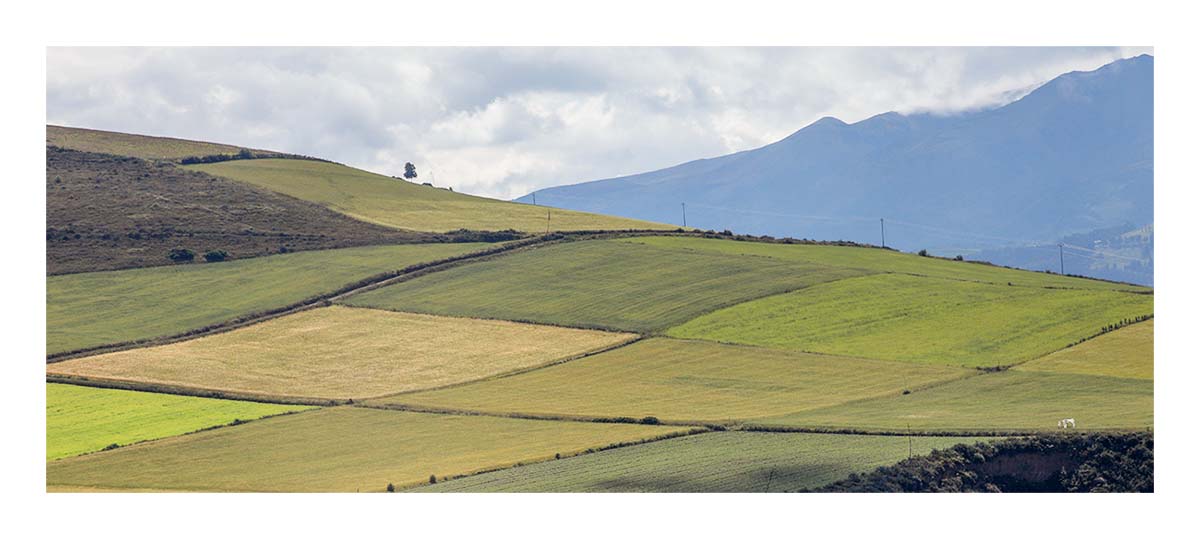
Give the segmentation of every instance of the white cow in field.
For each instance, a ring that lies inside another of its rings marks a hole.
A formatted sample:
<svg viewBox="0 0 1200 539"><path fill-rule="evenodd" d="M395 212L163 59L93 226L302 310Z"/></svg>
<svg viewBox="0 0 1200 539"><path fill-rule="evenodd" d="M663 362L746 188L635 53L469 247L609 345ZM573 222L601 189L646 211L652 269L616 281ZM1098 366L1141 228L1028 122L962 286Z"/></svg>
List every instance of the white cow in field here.
<svg viewBox="0 0 1200 539"><path fill-rule="evenodd" d="M1075 420L1072 418L1061 419L1058 423L1058 427L1063 429L1070 428L1075 428L1076 426Z"/></svg>

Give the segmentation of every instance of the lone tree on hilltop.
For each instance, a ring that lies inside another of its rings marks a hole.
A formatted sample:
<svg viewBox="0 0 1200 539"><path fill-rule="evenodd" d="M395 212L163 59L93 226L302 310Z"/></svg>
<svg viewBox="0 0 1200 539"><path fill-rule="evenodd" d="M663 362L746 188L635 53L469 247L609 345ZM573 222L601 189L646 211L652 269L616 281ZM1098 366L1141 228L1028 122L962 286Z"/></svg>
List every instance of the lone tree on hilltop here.
<svg viewBox="0 0 1200 539"><path fill-rule="evenodd" d="M409 180L415 180L418 176L415 165L410 162L405 162L405 170L403 176Z"/></svg>

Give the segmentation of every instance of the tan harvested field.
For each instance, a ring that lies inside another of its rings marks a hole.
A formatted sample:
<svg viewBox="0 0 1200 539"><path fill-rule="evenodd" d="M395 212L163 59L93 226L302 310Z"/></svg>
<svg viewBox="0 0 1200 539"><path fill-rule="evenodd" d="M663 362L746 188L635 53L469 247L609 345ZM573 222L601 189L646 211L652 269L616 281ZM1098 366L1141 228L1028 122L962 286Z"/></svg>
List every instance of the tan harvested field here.
<svg viewBox="0 0 1200 539"><path fill-rule="evenodd" d="M305 311L232 331L163 346L130 350L49 364L47 373L278 397L363 398L444 386L538 366L617 345L636 338L633 334L583 330L501 321L446 317L337 306Z"/></svg>

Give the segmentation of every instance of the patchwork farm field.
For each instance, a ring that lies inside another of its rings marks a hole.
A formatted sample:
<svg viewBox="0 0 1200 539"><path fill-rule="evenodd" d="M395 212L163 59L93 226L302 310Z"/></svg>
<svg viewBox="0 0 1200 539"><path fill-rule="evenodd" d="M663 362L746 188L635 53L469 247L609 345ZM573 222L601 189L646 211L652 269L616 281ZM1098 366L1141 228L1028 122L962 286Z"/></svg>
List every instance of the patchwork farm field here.
<svg viewBox="0 0 1200 539"><path fill-rule="evenodd" d="M545 364L615 346L637 337L633 334L573 329L501 321L454 318L337 306L307 310L235 330L161 346L140 348L48 364L47 373L211 390L241 395L338 399L359 398L445 386Z"/></svg>
<svg viewBox="0 0 1200 539"><path fill-rule="evenodd" d="M349 297L345 302L352 305L443 315L483 317L573 326L645 332L665 329L712 310L740 302L865 273L859 270L771 259L699 252L606 240L567 243L530 250L479 263L467 265Z"/></svg>
<svg viewBox="0 0 1200 539"><path fill-rule="evenodd" d="M976 371L951 367L815 355L733 345L660 338L645 340L600 354L524 374L435 391L399 395L372 402L493 412L593 417L654 417L665 420L717 422L784 414L888 394L898 395L905 390L971 375Z"/></svg>
<svg viewBox="0 0 1200 539"><path fill-rule="evenodd" d="M442 478L524 463L553 459L556 453L565 456L612 444L658 438L687 432L676 428L637 425L523 420L491 417L419 414L348 407L335 407L274 418L52 462L47 464L47 484L50 489L141 489L201 491L320 492L382 492L390 482L400 488L426 482L431 475Z"/></svg>
<svg viewBox="0 0 1200 539"><path fill-rule="evenodd" d="M1017 366L1015 370L1099 375L1148 380L1153 380L1154 365L1153 320L1130 325L1075 346L1058 351L1043 357Z"/></svg>
<svg viewBox="0 0 1200 539"><path fill-rule="evenodd" d="M463 194L372 173L337 164L315 161L280 159L255 159L196 165L185 167L249 183L304 200L320 204L360 220L392 227L418 231L441 232L459 229L488 230L512 229L539 233L547 231L547 208ZM674 229L671 225L552 208L549 229L557 230Z"/></svg>
<svg viewBox="0 0 1200 539"><path fill-rule="evenodd" d="M992 266L984 264L948 260L883 249L819 245L782 244L681 237L652 236L623 239L618 241L662 247L679 248L732 255L759 256L798 262L823 264L835 267L856 268L872 273L902 273L961 280L1020 286L1104 289L1151 292L1147 287Z"/></svg>
<svg viewBox="0 0 1200 539"><path fill-rule="evenodd" d="M383 272L400 269L413 264L446 258L486 248L493 244L414 244L361 247L322 251L311 251L210 264L200 264L54 276L47 278L47 354L114 343L173 335L256 312L285 306Z"/></svg>
<svg viewBox="0 0 1200 539"><path fill-rule="evenodd" d="M1052 431L1061 418L1075 418L1078 429L1144 429L1153 427L1153 381L1089 375L1010 371L983 374L905 395L866 400L773 418L754 421L764 425L893 431L944 431L965 432L1018 430L1023 431Z"/></svg>
<svg viewBox="0 0 1200 539"><path fill-rule="evenodd" d="M1153 312L1153 296L1101 290L1064 290L987 284L894 274L882 274L838 281L736 305L698 317L666 332L671 336L776 347L786 349L968 367L1009 365L1048 354L1099 332L1104 326Z"/></svg>
<svg viewBox="0 0 1200 539"><path fill-rule="evenodd" d="M113 444L124 445L182 434L239 420L245 421L307 409L301 407L95 388L60 384L46 384L47 461L101 450Z"/></svg>
<svg viewBox="0 0 1200 539"><path fill-rule="evenodd" d="M415 488L410 492L784 492L815 488L843 478L852 473L864 473L906 458L910 448L907 437L813 434L799 433L713 432L627 447L491 472ZM913 437L912 454L921 454L962 443L973 443L985 439L958 437Z"/></svg>

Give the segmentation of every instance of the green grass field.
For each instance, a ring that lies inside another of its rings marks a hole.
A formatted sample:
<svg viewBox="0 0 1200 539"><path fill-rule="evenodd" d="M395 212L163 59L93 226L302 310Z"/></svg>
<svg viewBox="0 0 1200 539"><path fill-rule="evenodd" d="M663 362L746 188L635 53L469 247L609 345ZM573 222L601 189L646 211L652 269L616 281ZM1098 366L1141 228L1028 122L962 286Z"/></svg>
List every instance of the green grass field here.
<svg viewBox="0 0 1200 539"><path fill-rule="evenodd" d="M641 237L622 240L633 243L736 255L771 257L782 260L823 264L838 267L859 268L873 273L884 272L913 274L954 279L1026 286L1149 291L1151 288L1079 278L928 257L882 249L815 245L792 245L696 238L662 237Z"/></svg>
<svg viewBox="0 0 1200 539"><path fill-rule="evenodd" d="M573 329L499 321L444 317L335 306L308 310L230 331L161 346L134 349L48 364L48 373L139 382L163 386L180 386L263 396L357 399L406 391L434 388L533 367L618 345L637 337L632 334Z"/></svg>
<svg viewBox="0 0 1200 539"><path fill-rule="evenodd" d="M894 274L881 274L829 283L737 305L696 318L667 332L671 336L776 347L786 349L928 363L974 366L1007 365L1045 355L1094 334L1107 324L1153 312L1153 296L1101 290L1060 290L987 284Z"/></svg>
<svg viewBox="0 0 1200 539"><path fill-rule="evenodd" d="M1149 380L1153 380L1154 364L1153 319L1121 328L1113 332L1102 335L1078 345L1020 365L1015 369L1026 371L1049 372L1101 375Z"/></svg>
<svg viewBox="0 0 1200 539"><path fill-rule="evenodd" d="M862 274L862 271L770 259L694 252L614 241L590 240L550 246L464 266L347 298L348 304L434 314L494 318L574 326L636 331L653 331L674 325L721 307L822 282Z"/></svg>
<svg viewBox="0 0 1200 539"><path fill-rule="evenodd" d="M445 258L489 247L491 244L423 244L378 246L294 253L211 264L200 264L54 276L47 278L47 354L112 343L170 335L228 320L246 314L284 306L382 272L399 269L417 263Z"/></svg>
<svg viewBox="0 0 1200 539"><path fill-rule="evenodd" d="M47 485L53 488L68 487L202 491L266 491L270 492L383 491L389 482L401 487L427 481L430 475L444 477L554 458L555 454L569 455L591 448L667 435L680 429L637 425L522 420L490 417L422 414L344 407L335 407L275 418L52 462L47 465Z"/></svg>
<svg viewBox="0 0 1200 539"><path fill-rule="evenodd" d="M249 183L325 206L358 219L392 227L420 231L443 232L458 229L487 230L513 229L534 233L544 233L547 229L547 208L463 194L368 172L337 164L303 160L257 159L188 166L211 174ZM609 216L557 209L551 209L549 226L551 230L658 229L675 229L675 226Z"/></svg>
<svg viewBox="0 0 1200 539"><path fill-rule="evenodd" d="M1142 429L1153 427L1153 381L1086 375L1010 371L980 375L910 394L856 402L755 422L770 425L887 430L915 430L968 432L1014 430L1055 430L1059 419L1075 418L1079 429Z"/></svg>
<svg viewBox="0 0 1200 539"><path fill-rule="evenodd" d="M209 427L226 424L238 419L246 421L277 414L305 409L300 407L95 388L60 384L46 384L47 461L100 450L112 444L126 445L138 442L173 436Z"/></svg>
<svg viewBox="0 0 1200 539"><path fill-rule="evenodd" d="M242 148L230 145L162 137L157 137L69 127L53 126L47 125L47 145L82 151L134 157L145 159L166 159L173 160L191 156L200 156L222 154L236 154Z"/></svg>
<svg viewBox="0 0 1200 539"><path fill-rule="evenodd" d="M851 473L863 473L908 458L910 439L903 437L790 433L714 432L627 447L497 471L415 488L411 492L781 492L814 488L842 479ZM913 437L912 454L921 454L962 443L974 443L984 438L936 437Z"/></svg>
<svg viewBox="0 0 1200 539"><path fill-rule="evenodd" d="M475 383L442 390L401 395L379 400L383 402L493 412L578 416L635 417L655 416L662 420L725 421L775 415L832 405L869 397L896 394L928 384L970 375L972 370L888 361L822 356L750 347L660 338L645 340L597 355L511 377Z"/></svg>

